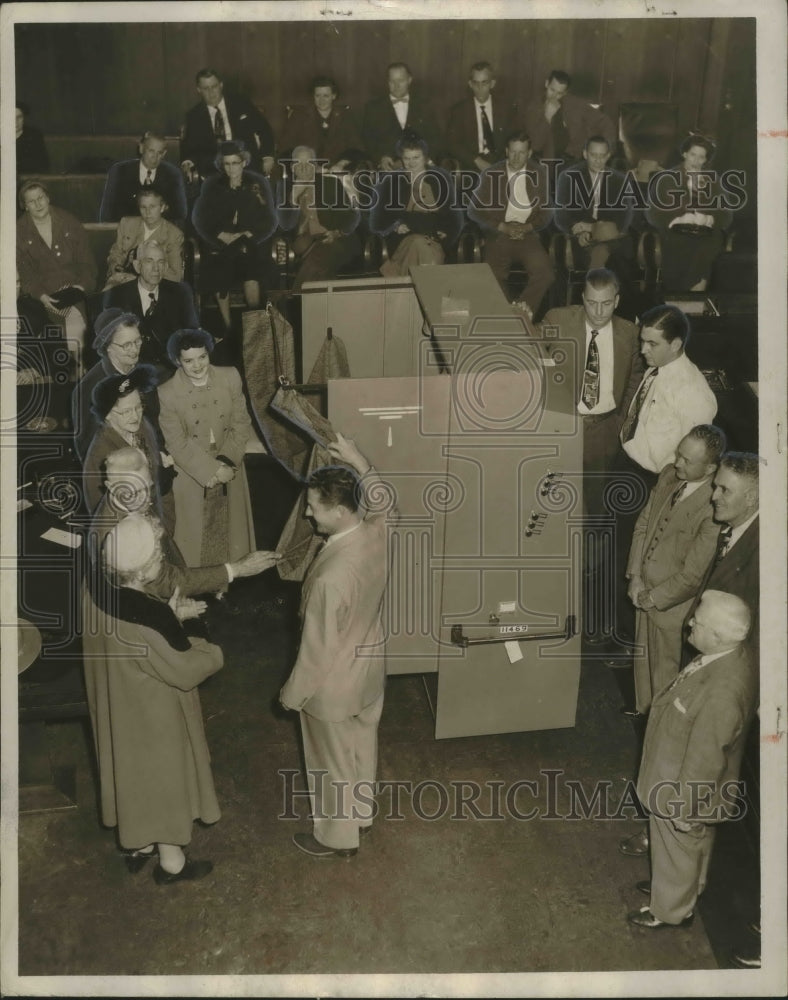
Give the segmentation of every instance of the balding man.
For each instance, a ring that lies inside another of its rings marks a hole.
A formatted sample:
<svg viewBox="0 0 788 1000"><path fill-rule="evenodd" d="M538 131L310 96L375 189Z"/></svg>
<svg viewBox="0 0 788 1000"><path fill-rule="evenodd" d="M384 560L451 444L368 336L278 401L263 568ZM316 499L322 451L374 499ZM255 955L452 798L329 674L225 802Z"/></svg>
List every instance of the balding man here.
<svg viewBox="0 0 788 1000"><path fill-rule="evenodd" d="M752 624L748 643L757 668L759 656L759 457L752 453L729 452L723 455L713 480L712 503L715 522L721 525L716 549L710 558L700 590L713 589L735 594L747 604L751 614Z"/></svg>
<svg viewBox="0 0 788 1000"><path fill-rule="evenodd" d="M671 683L656 695L651 706L636 792L648 813L652 881L637 884L638 890L650 895L649 904L627 914L631 924L648 929L690 924L697 898L705 887L717 823L739 817L738 779L744 743L757 704L757 679L745 641L750 628L750 614L746 604L736 596L713 590L705 591L691 620L690 642L699 653Z"/></svg>
<svg viewBox="0 0 788 1000"><path fill-rule="evenodd" d="M182 223L187 215L186 192L182 173L175 165L166 162L167 142L164 136L152 131L147 131L142 135L138 148L139 158L126 160L113 164L108 172L99 213L99 222L119 222L123 216L138 216L137 194L144 190L159 192L166 205L165 213L168 219Z"/></svg>
<svg viewBox="0 0 788 1000"><path fill-rule="evenodd" d="M677 674L680 667L684 619L696 596L706 568L716 548L719 525L713 520L712 481L726 442L724 433L713 425L696 425L678 444L674 462L663 470L636 524L628 563L629 597L636 609L636 640L638 651L634 657L635 714L645 714L649 709L653 694L665 687Z"/></svg>

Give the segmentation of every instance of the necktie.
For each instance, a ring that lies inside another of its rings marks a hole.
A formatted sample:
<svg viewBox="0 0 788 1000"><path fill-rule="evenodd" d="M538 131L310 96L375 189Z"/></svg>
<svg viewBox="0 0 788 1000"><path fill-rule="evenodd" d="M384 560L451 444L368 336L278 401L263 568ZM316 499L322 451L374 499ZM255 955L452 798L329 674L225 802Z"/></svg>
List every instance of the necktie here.
<svg viewBox="0 0 788 1000"><path fill-rule="evenodd" d="M673 690L676 686L699 669L702 665L702 655L696 655L686 666L673 680L667 690L669 691Z"/></svg>
<svg viewBox="0 0 788 1000"><path fill-rule="evenodd" d="M726 556L729 549L733 529L728 523L722 527L718 536L717 545L717 550L715 556L715 566Z"/></svg>
<svg viewBox="0 0 788 1000"><path fill-rule="evenodd" d="M145 314L146 318L152 316L156 308L156 297L154 292L149 292L150 302L146 310Z"/></svg>
<svg viewBox="0 0 788 1000"><path fill-rule="evenodd" d="M588 348L581 393L581 400L588 409L592 410L599 402L599 373L600 369L599 350L596 341L598 330L592 330L590 343Z"/></svg>
<svg viewBox="0 0 788 1000"><path fill-rule="evenodd" d="M651 385L659 370L657 367L652 367L645 375L637 394L631 405L625 421L621 431L621 438L622 443L626 443L634 437L637 428L641 410Z"/></svg>
<svg viewBox="0 0 788 1000"><path fill-rule="evenodd" d="M491 154L494 152L494 134L485 107L480 107L482 129L484 141L484 152Z"/></svg>
<svg viewBox="0 0 788 1000"><path fill-rule="evenodd" d="M550 125L553 142L553 152L556 157L562 156L565 152L567 144L569 140L569 134L563 118L562 110L560 108L555 113L550 121Z"/></svg>
<svg viewBox="0 0 788 1000"><path fill-rule="evenodd" d="M147 186L151 185L153 180L152 176L152 172L149 168L147 171L145 183L146 187Z"/></svg>
<svg viewBox="0 0 788 1000"><path fill-rule="evenodd" d="M683 481L675 491L671 499L671 508L675 507L677 503L681 500L686 489L687 483L686 481Z"/></svg>
<svg viewBox="0 0 788 1000"><path fill-rule="evenodd" d="M215 111L214 124L214 134L216 139L220 141L225 141L225 125L222 113L219 107L217 106Z"/></svg>

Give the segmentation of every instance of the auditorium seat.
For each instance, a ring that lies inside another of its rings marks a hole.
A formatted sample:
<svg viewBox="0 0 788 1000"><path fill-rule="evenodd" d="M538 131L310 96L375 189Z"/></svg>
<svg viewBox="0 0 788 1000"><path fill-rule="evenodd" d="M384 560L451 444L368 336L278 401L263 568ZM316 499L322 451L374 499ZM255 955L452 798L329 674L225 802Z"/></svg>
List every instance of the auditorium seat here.
<svg viewBox="0 0 788 1000"><path fill-rule="evenodd" d="M29 180L39 180L47 187L52 205L70 213L83 223L98 222L99 208L106 178L103 174L53 174L47 175L37 174L35 175L20 175L19 185Z"/></svg>
<svg viewBox="0 0 788 1000"><path fill-rule="evenodd" d="M138 156L139 135L46 135L46 143L50 158L50 169L52 174L77 173L105 173L111 163ZM175 164L179 146L179 137L167 136L169 160Z"/></svg>

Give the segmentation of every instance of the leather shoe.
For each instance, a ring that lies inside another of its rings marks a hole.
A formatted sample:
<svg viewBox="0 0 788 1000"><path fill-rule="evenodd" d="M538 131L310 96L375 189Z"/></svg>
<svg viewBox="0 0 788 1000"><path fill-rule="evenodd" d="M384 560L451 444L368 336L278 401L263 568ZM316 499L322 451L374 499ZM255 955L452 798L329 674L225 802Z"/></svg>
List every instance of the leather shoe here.
<svg viewBox="0 0 788 1000"><path fill-rule="evenodd" d="M640 892L645 895L650 896L651 892L651 884L650 880L642 880L637 882L635 886L636 890Z"/></svg>
<svg viewBox="0 0 788 1000"><path fill-rule="evenodd" d="M747 969L757 969L761 968L761 958L760 954L745 955L735 954L731 954L730 958L732 963L738 968Z"/></svg>
<svg viewBox="0 0 788 1000"><path fill-rule="evenodd" d="M121 848L120 852L124 860L127 870L132 874L136 874L144 868L148 860L152 858L158 858L158 850L154 847L151 851L145 852L135 849L125 849Z"/></svg>
<svg viewBox="0 0 788 1000"><path fill-rule="evenodd" d="M337 849L331 848L318 842L312 833L297 833L293 835L292 841L301 851L317 859L350 858L358 853L358 848Z"/></svg>
<svg viewBox="0 0 788 1000"><path fill-rule="evenodd" d="M678 924L670 924L662 921L651 913L649 908L646 906L627 914L627 921L635 926L641 927L647 929L660 929L668 927L687 927L691 925L694 919L694 912L685 918Z"/></svg>
<svg viewBox="0 0 788 1000"><path fill-rule="evenodd" d="M619 843L619 852L627 856L636 857L648 856L649 845L648 833L644 830L633 835L627 838L623 838Z"/></svg>
<svg viewBox="0 0 788 1000"><path fill-rule="evenodd" d="M206 860L192 861L187 859L182 869L177 873L171 873L164 870L159 863L153 871L153 878L158 885L169 885L179 881L200 879L209 874L213 869L212 861Z"/></svg>
<svg viewBox="0 0 788 1000"><path fill-rule="evenodd" d="M372 828L370 824L366 826L359 826L359 835L364 836L368 834Z"/></svg>

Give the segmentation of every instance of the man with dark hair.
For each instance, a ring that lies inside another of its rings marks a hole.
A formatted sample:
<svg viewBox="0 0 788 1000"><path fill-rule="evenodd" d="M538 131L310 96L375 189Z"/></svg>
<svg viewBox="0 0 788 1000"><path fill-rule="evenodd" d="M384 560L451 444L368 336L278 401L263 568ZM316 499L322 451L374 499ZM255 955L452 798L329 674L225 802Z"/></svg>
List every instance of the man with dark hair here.
<svg viewBox="0 0 788 1000"><path fill-rule="evenodd" d="M105 292L104 307L116 307L141 317L139 327L143 342L140 357L141 362L157 365L161 372L172 372L172 366L165 350L169 336L178 329L200 327L192 290L185 282L171 281L163 277L166 261L165 252L155 240L148 240L137 247L133 263L138 279L117 285Z"/></svg>
<svg viewBox="0 0 788 1000"><path fill-rule="evenodd" d="M673 681L655 695L649 716L637 785L637 794L649 816L649 838L651 858L651 880L638 883L636 888L649 896L649 904L627 914L630 924L649 930L690 924L698 896L705 888L717 824L742 815L736 793L745 740L757 703L757 681L744 640L750 628L750 615L746 603L734 595L706 589L691 620L690 644L700 653Z"/></svg>
<svg viewBox="0 0 788 1000"><path fill-rule="evenodd" d="M318 160L327 161L326 166L333 167L352 151L360 151L362 146L361 136L351 107L337 103L339 88L333 77L320 75L312 78L309 88L310 106L287 106L282 135L278 142L278 157L280 161L289 159L295 146L309 146Z"/></svg>
<svg viewBox="0 0 788 1000"><path fill-rule="evenodd" d="M167 143L165 137L153 131L146 131L141 138L139 145L139 158L121 161L112 165L108 172L99 213L99 222L119 222L123 216L138 216L137 195L143 190L154 190L161 195L166 205L166 214L168 219L182 224L187 215L187 203L183 175L176 166L165 161Z"/></svg>
<svg viewBox="0 0 788 1000"><path fill-rule="evenodd" d="M279 697L283 707L300 712L306 771L314 820L313 833L296 833L292 839L299 849L317 859L348 857L357 854L360 833L371 825L370 799L374 789L377 761L377 731L382 709L385 670L382 610L388 572L387 511L372 511L367 498L384 487L356 446L340 435L329 452L348 467L332 466L316 470L308 480L306 514L326 541L315 557L304 581L301 603L302 638L295 666Z"/></svg>
<svg viewBox="0 0 788 1000"><path fill-rule="evenodd" d="M603 136L612 150L616 141L616 131L612 121L602 112L584 100L568 93L571 82L570 76L565 71L553 69L546 80L544 96L535 98L526 107L524 114L524 125L532 140L534 152L540 159L578 160L586 142L593 135Z"/></svg>
<svg viewBox="0 0 788 1000"><path fill-rule="evenodd" d="M583 148L583 164L567 168L558 176L556 200L557 204L556 225L575 240L575 266L583 269L605 266L612 253L618 262L626 254L627 242L621 239L630 224L632 216L632 204L621 204L625 179L623 175L607 168L611 153L610 144L604 136L594 135L589 138Z"/></svg>
<svg viewBox="0 0 788 1000"><path fill-rule="evenodd" d="M363 143L374 164L384 170L392 170L401 163L394 147L406 132L414 133L425 140L433 158L437 163L441 145L441 136L434 113L428 101L419 95L411 92L412 76L406 63L396 62L388 66L388 95L371 99L366 105L362 129Z"/></svg>
<svg viewBox="0 0 788 1000"><path fill-rule="evenodd" d="M232 140L242 142L251 155L251 170L269 174L274 166L274 137L269 123L260 111L248 100L237 95L225 95L222 77L213 68L202 68L196 75L196 84L201 101L187 112L181 140L181 167L188 183L216 172L215 161L219 143Z"/></svg>
<svg viewBox="0 0 788 1000"><path fill-rule="evenodd" d="M636 641L638 649L634 658L635 712L642 715L648 712L653 695L667 685L680 670L683 622L696 596L707 566L716 548L719 525L714 522L711 503L712 479L725 446L725 434L713 425L697 425L678 443L674 462L663 469L635 526L627 571L629 599L636 608Z"/></svg>
<svg viewBox="0 0 788 1000"><path fill-rule="evenodd" d="M605 269L595 269L587 272L581 304L551 310L544 316L542 331L557 330L559 341L571 340L573 350L570 360L574 362L572 377L576 386L576 408L583 425L583 459L585 507L590 515L604 514L603 496L605 483L619 449L618 435L628 408L640 380L643 368L639 352L637 330L633 323L614 314L619 302L619 285L615 273Z"/></svg>
<svg viewBox="0 0 788 1000"><path fill-rule="evenodd" d="M537 314L545 294L553 283L555 275L553 267L539 237L539 232L550 223L551 214L547 207L547 194L543 172L529 159L531 151L530 139L524 131L518 130L507 135L504 159L481 174L472 194L468 210L469 217L481 227L485 239L484 255L503 291L508 298L509 273L513 264L519 263L527 274L527 283L522 295L523 302L532 316Z"/></svg>
<svg viewBox="0 0 788 1000"><path fill-rule="evenodd" d="M470 67L468 85L472 93L451 108L446 133L446 154L458 161L460 169L482 171L500 159L505 147L505 138L513 127L516 115L516 106L495 95L496 78L491 63L481 60Z"/></svg>
<svg viewBox="0 0 788 1000"><path fill-rule="evenodd" d="M760 588L759 565L759 456L750 453L728 452L722 458L714 478L711 499L715 522L721 525L717 547L708 564L700 590L710 588L734 594L746 603L751 613L752 624L748 642L757 669L759 662L759 598ZM697 599L690 610L690 616L697 604Z"/></svg>

